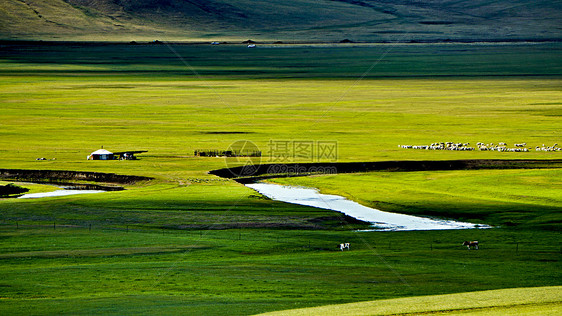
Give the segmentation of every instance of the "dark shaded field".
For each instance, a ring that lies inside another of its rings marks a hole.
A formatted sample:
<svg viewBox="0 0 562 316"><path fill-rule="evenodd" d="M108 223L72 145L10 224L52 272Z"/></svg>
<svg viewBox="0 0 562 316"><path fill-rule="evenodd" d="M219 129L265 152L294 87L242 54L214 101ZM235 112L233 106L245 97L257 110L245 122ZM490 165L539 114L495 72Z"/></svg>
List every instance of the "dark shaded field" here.
<svg viewBox="0 0 562 316"><path fill-rule="evenodd" d="M241 183L249 183L264 179L288 176L303 176L317 174L355 173L359 172L386 171L406 172L419 171L458 170L499 169L557 169L562 167L562 160L549 160L543 159L531 160L519 159L515 160L505 159L483 159L481 160L450 160L428 161L390 161L368 162L334 163L313 163L291 164L266 164L254 165L226 168L210 171L211 174L226 178L234 178Z"/></svg>
<svg viewBox="0 0 562 316"><path fill-rule="evenodd" d="M537 43L504 44L500 43L386 44L350 47L346 45L260 45L255 49L249 49L244 45L220 45L145 44L141 45L97 43L32 43L4 42L1 46L0 58L11 63L27 65L23 68L0 69L0 74L13 75L69 75L74 74L100 76L106 75L147 76L155 75L159 77L174 76L205 80L225 78L232 79L322 79L417 78L449 79L455 78L548 77L562 75L562 65L560 61L562 54L562 44L553 42ZM113 83L105 88L130 89L138 85ZM57 67L43 67L52 65Z"/></svg>

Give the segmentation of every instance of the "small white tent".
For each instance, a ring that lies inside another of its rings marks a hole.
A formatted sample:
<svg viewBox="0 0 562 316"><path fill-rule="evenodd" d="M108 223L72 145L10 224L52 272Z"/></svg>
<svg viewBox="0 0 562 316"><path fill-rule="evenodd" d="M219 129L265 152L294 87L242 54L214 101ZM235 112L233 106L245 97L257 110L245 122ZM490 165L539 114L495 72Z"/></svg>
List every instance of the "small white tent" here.
<svg viewBox="0 0 562 316"><path fill-rule="evenodd" d="M113 160L114 158L114 154L104 149L100 149L91 153L87 158L89 160Z"/></svg>

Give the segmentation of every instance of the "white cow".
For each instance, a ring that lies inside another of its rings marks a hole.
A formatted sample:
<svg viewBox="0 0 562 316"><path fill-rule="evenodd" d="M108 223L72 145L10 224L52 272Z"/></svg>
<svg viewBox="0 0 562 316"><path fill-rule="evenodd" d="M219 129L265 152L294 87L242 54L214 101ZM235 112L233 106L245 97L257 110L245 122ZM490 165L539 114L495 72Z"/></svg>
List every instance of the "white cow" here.
<svg viewBox="0 0 562 316"><path fill-rule="evenodd" d="M345 251L343 250L347 248L349 251L350 249L350 244L348 243L341 243L339 246L341 251Z"/></svg>

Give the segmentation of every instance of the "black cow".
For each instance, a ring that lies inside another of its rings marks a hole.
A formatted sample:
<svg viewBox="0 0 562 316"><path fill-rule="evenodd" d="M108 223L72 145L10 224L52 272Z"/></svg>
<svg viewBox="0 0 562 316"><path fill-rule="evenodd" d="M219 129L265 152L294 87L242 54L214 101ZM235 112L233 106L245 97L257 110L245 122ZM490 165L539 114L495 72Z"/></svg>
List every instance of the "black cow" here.
<svg viewBox="0 0 562 316"><path fill-rule="evenodd" d="M477 250L478 248L478 243L479 245L478 241L464 241L463 244L463 246L467 246L467 247L470 251L471 247L472 247Z"/></svg>

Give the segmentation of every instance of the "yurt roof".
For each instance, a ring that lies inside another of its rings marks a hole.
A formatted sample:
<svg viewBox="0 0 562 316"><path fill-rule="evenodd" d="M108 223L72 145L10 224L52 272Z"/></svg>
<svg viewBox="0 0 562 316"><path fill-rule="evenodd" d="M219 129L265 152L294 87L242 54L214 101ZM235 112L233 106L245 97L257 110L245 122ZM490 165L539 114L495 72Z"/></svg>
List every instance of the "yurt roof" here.
<svg viewBox="0 0 562 316"><path fill-rule="evenodd" d="M91 153L93 155L109 155L113 154L113 153L107 150L103 149L98 149L100 150L97 150Z"/></svg>

